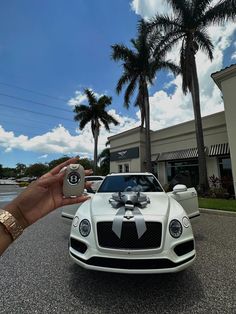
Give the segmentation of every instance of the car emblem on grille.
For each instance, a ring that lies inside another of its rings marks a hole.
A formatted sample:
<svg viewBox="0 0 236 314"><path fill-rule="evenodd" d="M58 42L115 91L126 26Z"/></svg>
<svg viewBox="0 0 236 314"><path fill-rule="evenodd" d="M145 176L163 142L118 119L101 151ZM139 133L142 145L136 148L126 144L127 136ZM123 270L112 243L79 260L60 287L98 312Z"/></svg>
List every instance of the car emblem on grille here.
<svg viewBox="0 0 236 314"><path fill-rule="evenodd" d="M134 214L133 216L132 211L126 211L126 215L125 213L124 218L126 218L128 220L134 217Z"/></svg>

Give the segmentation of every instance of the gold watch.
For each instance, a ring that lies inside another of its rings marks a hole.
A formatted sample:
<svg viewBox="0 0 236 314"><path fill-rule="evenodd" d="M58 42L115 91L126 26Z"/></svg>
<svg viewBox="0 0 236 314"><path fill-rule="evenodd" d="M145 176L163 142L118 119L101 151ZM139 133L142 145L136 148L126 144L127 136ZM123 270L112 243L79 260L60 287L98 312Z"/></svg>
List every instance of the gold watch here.
<svg viewBox="0 0 236 314"><path fill-rule="evenodd" d="M0 209L0 223L2 223L6 229L7 233L9 233L13 240L14 240L19 237L22 233L24 229L23 228L17 221L13 215L7 211Z"/></svg>

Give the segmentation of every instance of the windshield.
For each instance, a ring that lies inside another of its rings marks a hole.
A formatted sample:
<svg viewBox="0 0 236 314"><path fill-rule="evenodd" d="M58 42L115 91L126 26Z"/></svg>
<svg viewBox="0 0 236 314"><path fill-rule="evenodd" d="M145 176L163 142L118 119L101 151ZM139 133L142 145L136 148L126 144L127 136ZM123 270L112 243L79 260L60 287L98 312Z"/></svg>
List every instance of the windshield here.
<svg viewBox="0 0 236 314"><path fill-rule="evenodd" d="M107 176L104 180L99 189L98 192L123 192L127 191L144 192L163 192L163 190L159 183L153 175L117 175L113 176Z"/></svg>

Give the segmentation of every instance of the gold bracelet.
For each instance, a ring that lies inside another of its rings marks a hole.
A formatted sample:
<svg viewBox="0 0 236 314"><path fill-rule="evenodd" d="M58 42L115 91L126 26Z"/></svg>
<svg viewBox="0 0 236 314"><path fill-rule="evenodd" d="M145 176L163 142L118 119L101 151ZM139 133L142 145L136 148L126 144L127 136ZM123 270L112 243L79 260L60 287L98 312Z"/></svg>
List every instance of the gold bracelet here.
<svg viewBox="0 0 236 314"><path fill-rule="evenodd" d="M17 221L13 215L7 211L2 209L0 209L0 223L2 223L3 224L5 228L7 233L12 237L12 240L14 240L19 237L22 233L24 229L23 228Z"/></svg>

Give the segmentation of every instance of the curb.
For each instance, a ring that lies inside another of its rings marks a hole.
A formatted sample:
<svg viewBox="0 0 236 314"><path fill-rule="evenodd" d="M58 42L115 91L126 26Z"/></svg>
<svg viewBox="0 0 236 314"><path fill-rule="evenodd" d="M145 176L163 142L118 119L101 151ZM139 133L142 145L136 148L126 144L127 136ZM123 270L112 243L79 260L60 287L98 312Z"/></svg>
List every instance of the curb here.
<svg viewBox="0 0 236 314"><path fill-rule="evenodd" d="M200 213L214 214L224 216L231 216L236 217L236 212L227 211L221 210L209 209L203 208L199 208Z"/></svg>

